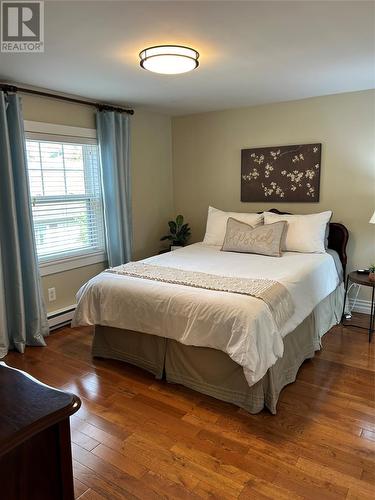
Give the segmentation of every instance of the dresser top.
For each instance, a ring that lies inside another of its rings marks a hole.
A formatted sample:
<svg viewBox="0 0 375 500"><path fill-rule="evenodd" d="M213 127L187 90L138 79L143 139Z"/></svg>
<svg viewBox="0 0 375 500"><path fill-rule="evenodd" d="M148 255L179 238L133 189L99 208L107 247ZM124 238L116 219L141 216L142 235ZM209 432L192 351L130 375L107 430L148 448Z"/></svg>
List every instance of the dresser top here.
<svg viewBox="0 0 375 500"><path fill-rule="evenodd" d="M1 407L0 416L0 457L27 439L75 413L79 408L81 403L79 398L72 394L55 389L40 382L23 371L7 366L4 362L0 362L0 403Z"/></svg>

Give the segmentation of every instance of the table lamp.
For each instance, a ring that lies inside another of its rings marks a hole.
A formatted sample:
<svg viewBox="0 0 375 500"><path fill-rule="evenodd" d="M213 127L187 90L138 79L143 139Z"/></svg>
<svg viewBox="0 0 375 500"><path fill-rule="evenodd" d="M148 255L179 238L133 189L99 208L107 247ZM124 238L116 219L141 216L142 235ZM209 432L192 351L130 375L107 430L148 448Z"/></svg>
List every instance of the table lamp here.
<svg viewBox="0 0 375 500"><path fill-rule="evenodd" d="M374 276L374 267L373 264L371 268L370 266L370 272L369 277L370 281L375 281ZM368 223L375 224L375 210L372 216L369 221L370 222Z"/></svg>
<svg viewBox="0 0 375 500"><path fill-rule="evenodd" d="M345 317L345 319L351 319L352 315L352 311L355 306L361 286L357 284L357 292L352 304L351 308L345 308L344 312L343 313ZM356 273L364 275L369 275L370 277L370 270L368 269L358 269ZM372 216L369 221L369 223L374 224L375 224L375 210ZM352 283L349 289L354 285L356 283Z"/></svg>
<svg viewBox="0 0 375 500"><path fill-rule="evenodd" d="M359 269L356 271L360 274L370 274L369 269ZM375 210L372 216L369 221L369 223L374 224L375 224Z"/></svg>

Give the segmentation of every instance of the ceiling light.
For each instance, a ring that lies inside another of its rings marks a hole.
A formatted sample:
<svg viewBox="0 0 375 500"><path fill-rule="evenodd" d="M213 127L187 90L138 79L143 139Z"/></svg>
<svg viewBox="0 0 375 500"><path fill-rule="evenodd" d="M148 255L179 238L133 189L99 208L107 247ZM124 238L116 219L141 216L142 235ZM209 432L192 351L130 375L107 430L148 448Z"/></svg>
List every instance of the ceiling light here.
<svg viewBox="0 0 375 500"><path fill-rule="evenodd" d="M149 47L140 52L139 56L141 60L140 63L141 67L152 72L163 74L178 74L190 71L198 67L199 63L198 61L199 53L194 49L187 47L175 45L161 45L159 46Z"/></svg>

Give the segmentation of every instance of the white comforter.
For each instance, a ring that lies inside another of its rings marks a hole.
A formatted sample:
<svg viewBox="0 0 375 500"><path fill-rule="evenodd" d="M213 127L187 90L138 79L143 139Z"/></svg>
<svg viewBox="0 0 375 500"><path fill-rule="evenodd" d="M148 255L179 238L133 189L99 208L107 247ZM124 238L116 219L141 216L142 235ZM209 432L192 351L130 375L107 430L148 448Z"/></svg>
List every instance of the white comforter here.
<svg viewBox="0 0 375 500"><path fill-rule="evenodd" d="M243 295L146 280L103 272L84 285L77 294L78 303L72 326L97 324L147 333L174 339L184 344L209 347L224 351L237 363L242 366L249 385L256 383L283 353L283 337L294 329L308 316L318 303L335 290L340 282L333 258L330 254L307 254L287 252L280 258L249 254L221 252L219 247L197 243L179 250L146 259L147 263L215 274L249 278L267 278L279 281L289 290L295 305L295 313L281 330L277 329L268 307L262 300Z"/></svg>

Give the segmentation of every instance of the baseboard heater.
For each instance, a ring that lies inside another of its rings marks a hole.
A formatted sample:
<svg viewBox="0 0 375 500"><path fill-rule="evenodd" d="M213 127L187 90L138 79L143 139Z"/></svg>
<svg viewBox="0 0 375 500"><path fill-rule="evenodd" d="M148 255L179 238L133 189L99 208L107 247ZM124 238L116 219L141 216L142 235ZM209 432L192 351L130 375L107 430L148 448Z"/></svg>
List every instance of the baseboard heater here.
<svg viewBox="0 0 375 500"><path fill-rule="evenodd" d="M357 312L370 315L371 311L371 301L369 300L363 300L359 299L355 300L350 298L349 301L349 305L351 309L355 312Z"/></svg>
<svg viewBox="0 0 375 500"><path fill-rule="evenodd" d="M75 311L76 306L75 304L52 312L47 314L49 327L51 331L52 330L65 326L70 325Z"/></svg>

